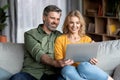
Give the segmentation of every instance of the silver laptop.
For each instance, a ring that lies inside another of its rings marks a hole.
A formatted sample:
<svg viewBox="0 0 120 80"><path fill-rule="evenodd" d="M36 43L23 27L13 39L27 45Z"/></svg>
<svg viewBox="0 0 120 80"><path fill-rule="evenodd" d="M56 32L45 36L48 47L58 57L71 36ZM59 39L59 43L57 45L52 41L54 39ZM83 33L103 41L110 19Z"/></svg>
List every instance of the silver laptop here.
<svg viewBox="0 0 120 80"><path fill-rule="evenodd" d="M88 61L92 58L95 58L97 55L98 48L100 44L98 43L100 42L94 42L96 43L91 43L77 44L69 44L67 47L66 51L66 55L65 59L72 59L76 62L79 62Z"/></svg>

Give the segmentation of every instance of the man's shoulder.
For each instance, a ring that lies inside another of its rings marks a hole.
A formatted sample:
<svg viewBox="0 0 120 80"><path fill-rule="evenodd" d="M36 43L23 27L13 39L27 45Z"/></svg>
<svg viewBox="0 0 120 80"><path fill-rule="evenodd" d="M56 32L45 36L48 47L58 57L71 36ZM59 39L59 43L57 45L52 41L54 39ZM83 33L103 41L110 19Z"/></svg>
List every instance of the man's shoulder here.
<svg viewBox="0 0 120 80"><path fill-rule="evenodd" d="M31 29L25 32L25 33L32 34L38 33L38 30L42 31L41 30L41 26L44 24L39 24L38 27L34 28Z"/></svg>
<svg viewBox="0 0 120 80"><path fill-rule="evenodd" d="M25 32L26 33L36 33L37 29L38 28L34 28L32 29L31 29Z"/></svg>
<svg viewBox="0 0 120 80"><path fill-rule="evenodd" d="M55 29L54 34L58 34L61 35L62 33L60 31L56 30Z"/></svg>
<svg viewBox="0 0 120 80"><path fill-rule="evenodd" d="M53 32L60 33L62 33L60 31L56 30Z"/></svg>

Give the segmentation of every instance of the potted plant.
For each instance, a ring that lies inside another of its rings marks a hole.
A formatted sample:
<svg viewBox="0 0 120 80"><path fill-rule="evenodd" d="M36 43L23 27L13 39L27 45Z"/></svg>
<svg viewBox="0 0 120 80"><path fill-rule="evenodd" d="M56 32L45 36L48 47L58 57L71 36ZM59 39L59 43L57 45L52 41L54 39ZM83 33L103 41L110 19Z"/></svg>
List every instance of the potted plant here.
<svg viewBox="0 0 120 80"><path fill-rule="evenodd" d="M2 36L2 31L5 27L7 24L5 23L6 19L8 16L7 16L5 11L8 7L8 5L4 5L6 6L0 7L0 42L5 42L7 41L6 36ZM4 41L2 41L2 40L3 40Z"/></svg>

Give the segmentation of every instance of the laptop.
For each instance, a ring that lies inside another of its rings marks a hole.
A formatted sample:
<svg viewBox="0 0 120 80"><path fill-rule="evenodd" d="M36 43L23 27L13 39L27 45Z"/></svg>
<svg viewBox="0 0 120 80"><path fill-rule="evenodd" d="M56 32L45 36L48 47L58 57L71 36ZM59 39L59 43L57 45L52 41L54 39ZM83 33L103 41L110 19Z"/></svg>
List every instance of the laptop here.
<svg viewBox="0 0 120 80"><path fill-rule="evenodd" d="M97 56L97 54L99 46L100 45L99 42L94 42L96 43L91 43L77 44L68 44L66 51L66 55L65 59L72 59L76 62L81 62L88 61L92 58L98 57Z"/></svg>

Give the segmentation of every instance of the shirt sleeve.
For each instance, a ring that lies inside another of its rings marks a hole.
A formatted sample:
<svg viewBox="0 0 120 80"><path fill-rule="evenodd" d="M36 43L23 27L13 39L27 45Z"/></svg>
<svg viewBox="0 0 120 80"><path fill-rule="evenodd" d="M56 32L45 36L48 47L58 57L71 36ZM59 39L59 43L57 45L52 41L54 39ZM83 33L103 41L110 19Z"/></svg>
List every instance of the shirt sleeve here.
<svg viewBox="0 0 120 80"><path fill-rule="evenodd" d="M61 37L58 37L55 42L54 50L55 54L55 59L58 60L65 58L64 57L64 53L63 50L64 52L63 48L63 44L62 43L64 42Z"/></svg>
<svg viewBox="0 0 120 80"><path fill-rule="evenodd" d="M38 62L40 62L40 59L41 55L45 54L46 52L43 48L42 50L42 46L40 42L38 44L38 41L31 35L27 33L24 34L25 42L25 47L28 53L30 53L31 56Z"/></svg>

